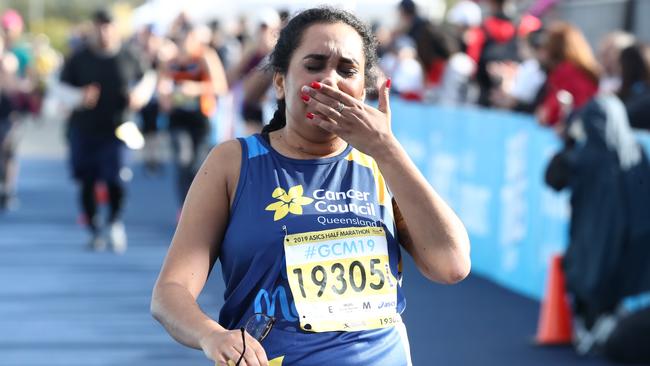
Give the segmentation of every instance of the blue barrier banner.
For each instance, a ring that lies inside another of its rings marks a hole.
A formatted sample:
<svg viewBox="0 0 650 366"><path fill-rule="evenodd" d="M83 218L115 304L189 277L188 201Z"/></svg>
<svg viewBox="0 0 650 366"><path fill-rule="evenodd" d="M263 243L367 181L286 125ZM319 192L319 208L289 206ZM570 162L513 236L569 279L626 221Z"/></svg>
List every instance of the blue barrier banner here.
<svg viewBox="0 0 650 366"><path fill-rule="evenodd" d="M562 253L566 245L567 225L569 216L568 193L556 193L544 185L543 176L547 161L561 145L552 131L538 126L531 116L483 109L442 107L397 101L391 103L393 122L393 130L419 168L435 189L458 214L467 228L471 238L473 271L487 277L504 286L537 299L542 297L550 257L556 253Z"/></svg>
<svg viewBox="0 0 650 366"><path fill-rule="evenodd" d="M569 192L556 193L544 184L544 172L548 161L562 145L552 130L539 126L532 116L508 112L467 107L443 107L393 100L391 104L392 118L392 129L418 167L436 190L461 218L469 233L471 241L472 270L510 289L536 299L543 297L551 255L564 253L568 238L568 223L570 215ZM650 137L646 133L637 135L648 152Z"/></svg>

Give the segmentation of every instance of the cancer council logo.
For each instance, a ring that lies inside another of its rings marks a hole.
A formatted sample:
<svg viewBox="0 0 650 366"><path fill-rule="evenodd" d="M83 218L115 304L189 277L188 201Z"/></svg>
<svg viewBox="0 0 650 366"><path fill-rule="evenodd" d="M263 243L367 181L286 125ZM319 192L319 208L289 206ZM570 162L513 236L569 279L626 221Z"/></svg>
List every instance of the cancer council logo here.
<svg viewBox="0 0 650 366"><path fill-rule="evenodd" d="M289 213L302 216L303 212L302 206L312 203L314 200L311 198L303 196L303 189L302 185L297 185L290 188L288 192L280 187L276 188L272 193L272 197L278 201L270 204L264 209L268 211L274 211L274 221L277 221L283 218Z"/></svg>

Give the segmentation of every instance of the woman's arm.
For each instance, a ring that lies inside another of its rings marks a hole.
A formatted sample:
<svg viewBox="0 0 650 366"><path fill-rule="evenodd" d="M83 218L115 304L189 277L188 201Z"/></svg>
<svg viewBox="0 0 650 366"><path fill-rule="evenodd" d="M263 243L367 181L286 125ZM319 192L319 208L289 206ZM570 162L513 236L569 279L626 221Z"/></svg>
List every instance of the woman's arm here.
<svg viewBox="0 0 650 366"><path fill-rule="evenodd" d="M241 147L237 141L230 141L214 149L201 167L188 193L174 238L153 291L151 306L151 313L167 330L171 336L179 342L190 347L203 350L210 359L222 363L238 359L242 349L241 333L237 330L229 331L207 316L199 307L196 301L219 254L220 244L227 226L230 206L238 179L241 156ZM262 348L253 338L247 335L245 358L248 365L265 365L266 357Z"/></svg>
<svg viewBox="0 0 650 366"><path fill-rule="evenodd" d="M388 85L384 84L380 89L378 110L326 84L320 84L303 90L313 98L308 101L317 113L315 121L321 128L336 134L361 151L373 157L377 164L393 194L398 207L396 211L396 222L399 228L402 244L413 257L421 272L429 279L444 283L455 283L466 277L470 270L469 241L467 233L460 220L451 209L432 188L408 156L390 130L390 115ZM339 113L336 107L340 101L345 107Z"/></svg>
<svg viewBox="0 0 650 366"><path fill-rule="evenodd" d="M469 254L470 250L469 239L463 224L452 210L432 188L395 138L394 142L387 144L385 152L373 155L394 197L394 211L400 242L411 255L423 275L433 281L450 284L458 282L467 276L471 267Z"/></svg>

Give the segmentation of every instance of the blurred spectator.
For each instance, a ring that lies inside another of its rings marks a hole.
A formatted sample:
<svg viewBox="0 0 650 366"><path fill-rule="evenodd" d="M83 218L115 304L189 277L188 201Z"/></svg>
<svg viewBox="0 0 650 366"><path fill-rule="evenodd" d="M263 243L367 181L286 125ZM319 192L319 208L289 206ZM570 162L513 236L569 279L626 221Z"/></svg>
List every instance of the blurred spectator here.
<svg viewBox="0 0 650 366"><path fill-rule="evenodd" d="M379 22L374 22L371 27L371 29L377 41L377 54L380 59L388 52L391 46L392 39L392 35L390 29Z"/></svg>
<svg viewBox="0 0 650 366"><path fill-rule="evenodd" d="M92 24L86 23L88 22L83 22L73 27L70 31L67 38L68 53L73 54L87 46L90 36L92 32Z"/></svg>
<svg viewBox="0 0 650 366"><path fill-rule="evenodd" d="M476 44L478 40L473 38L480 36L480 26L482 22L482 12L480 7L474 0L460 0L450 9L446 17L446 21L453 27L455 27L455 31L453 33L457 35L458 39L458 43L462 52L467 53L469 44ZM474 59L475 63L478 62L478 56L475 55Z"/></svg>
<svg viewBox="0 0 650 366"><path fill-rule="evenodd" d="M510 16L506 14L506 6L507 0L488 0L489 14L483 21L479 29L475 30L472 36L472 43L468 45L467 52L477 63L477 67L476 80L479 87L479 94L478 103L483 106L490 106L490 101L489 97L494 88L498 87L501 81L500 79L493 79L488 71L489 65L495 62L519 62L519 56L517 34L518 28L514 21Z"/></svg>
<svg viewBox="0 0 650 366"><path fill-rule="evenodd" d="M42 82L59 67L62 61L61 55L55 50L51 46L49 37L44 34L37 34L33 40L32 45L34 60L34 67L39 81ZM41 89L43 86L39 86Z"/></svg>
<svg viewBox="0 0 650 366"><path fill-rule="evenodd" d="M287 25L288 21L289 23L290 17L291 15L289 10L285 9L282 9L278 11L278 14L280 18L280 24L281 22L280 28L282 28Z"/></svg>
<svg viewBox="0 0 650 366"><path fill-rule="evenodd" d="M650 48L646 45L638 43L623 50L620 54L620 68L622 80L621 86L619 90L619 95L625 104L630 122L630 125L634 128L650 130Z"/></svg>
<svg viewBox="0 0 650 366"><path fill-rule="evenodd" d="M455 101L457 93L455 89L459 86L451 86L459 80L450 76L463 74L447 66L458 66L460 62L449 63L450 59L458 52L460 47L458 39L454 38L451 32L438 25L431 23L420 16L415 3L410 0L404 0L399 3L398 8L399 13L398 34L408 37L414 41L417 54L417 58L420 63L424 77L424 89L418 95L411 92L402 95L410 99L420 100L425 99L431 102L439 102L444 98ZM448 81L444 86L444 79Z"/></svg>
<svg viewBox="0 0 650 366"><path fill-rule="evenodd" d="M273 73L263 68L263 61L269 54L275 45L281 24L279 15L274 9L263 9L256 14L256 33L252 42L247 46L239 63L233 69L229 70L228 79L233 85L242 82L243 100L241 114L246 125L247 133L253 133L261 131L264 121L263 105L271 88Z"/></svg>
<svg viewBox="0 0 650 366"><path fill-rule="evenodd" d="M474 100L472 95L470 95L470 81L476 70L476 66L472 59L464 53L455 51L447 61L439 84L430 84L426 91L424 100L430 102L447 105L456 105L465 104Z"/></svg>
<svg viewBox="0 0 650 366"><path fill-rule="evenodd" d="M597 62L589 45L580 30L566 22L556 22L550 26L543 46L540 52L540 60L549 73L543 102L536 112L538 120L542 125L554 126L564 118L561 104L557 94L564 90L572 96L572 109L576 110L584 106L597 93L600 71Z"/></svg>
<svg viewBox="0 0 650 366"><path fill-rule="evenodd" d="M451 24L461 27L463 30L480 26L482 19L482 12L480 7L474 0L460 0L455 3L446 16L446 20Z"/></svg>
<svg viewBox="0 0 650 366"><path fill-rule="evenodd" d="M55 50L51 46L49 37L44 34L38 34L32 39L33 67L33 72L32 76L30 97L35 105L40 117L43 117L42 111L44 102L49 88L53 80L51 80L52 76L59 70L63 60L61 55Z"/></svg>
<svg viewBox="0 0 650 366"><path fill-rule="evenodd" d="M248 28L248 19L246 15L240 15L234 30L235 37L243 48L246 45L250 42L250 36Z"/></svg>
<svg viewBox="0 0 650 366"><path fill-rule="evenodd" d="M159 86L160 107L168 114L170 131L177 173L177 190L179 202L183 202L196 172L207 153L209 148L210 117L214 113L216 108L217 96L227 92L228 86L223 67L216 52L201 42L195 28L191 25L186 25L185 29L179 28L174 34L174 40L178 50L177 54L162 67Z"/></svg>
<svg viewBox="0 0 650 366"><path fill-rule="evenodd" d="M212 20L209 24L211 31L210 47L216 51L223 64L225 70L227 70L234 66L241 56L242 48L241 43L235 38L230 36L226 30L222 28L221 23L217 20Z"/></svg>
<svg viewBox="0 0 650 366"><path fill-rule="evenodd" d="M624 106L616 96L609 94L596 97L568 123L565 148L553 158L547 169L545 182L557 190L569 188L571 192L571 216L568 245L564 259L567 288L573 299L576 351L581 354L604 353L614 361L627 362L650 362L650 288L650 245L650 209L650 165L644 151L635 139L628 122Z"/></svg>
<svg viewBox="0 0 650 366"><path fill-rule="evenodd" d="M168 32L168 36L172 39L176 39L183 36L187 29L192 28L192 23L190 20L189 16L185 11L181 11L174 19L171 24Z"/></svg>
<svg viewBox="0 0 650 366"><path fill-rule="evenodd" d="M19 13L12 9L8 9L2 15L1 20L2 28L5 38L5 48L11 52L15 56L18 61L18 69L16 82L14 90L12 94L12 101L14 108L17 112L35 115L39 113L42 99L39 93L33 93L38 83L36 74L34 70L34 59L31 47L24 39L22 39L24 27L23 19Z"/></svg>
<svg viewBox="0 0 650 366"><path fill-rule="evenodd" d="M544 30L538 30L530 33L525 39L520 41L519 50L522 63L518 65L507 63L497 63L491 73L501 75L504 81L499 88L495 89L491 96L491 101L494 106L515 111L529 113L533 113L540 103L544 93L544 86L547 76L539 61L539 53L544 41Z"/></svg>
<svg viewBox="0 0 650 366"><path fill-rule="evenodd" d="M2 28L5 38L5 48L14 54L19 63L18 74L23 78L26 74L28 68L32 61L32 55L29 45L21 40L24 28L24 25L22 17L18 12L12 9L7 9L2 15L1 20Z"/></svg>
<svg viewBox="0 0 650 366"><path fill-rule="evenodd" d="M144 165L146 174L153 175L158 174L162 168L162 153L160 150L160 115L159 110L160 108L157 95L153 94L146 105L139 110L140 124L140 129L144 136L145 142L143 154ZM137 32L134 47L134 52L138 57L144 69L158 75L161 66L160 53L162 44L162 40L154 31L153 25L147 25Z"/></svg>
<svg viewBox="0 0 650 366"><path fill-rule="evenodd" d="M604 36L600 43L598 53L598 57L601 64L603 73L599 88L601 92L614 93L618 92L621 85L621 72L619 63L621 51L635 43L635 37L629 33L621 31L614 31Z"/></svg>
<svg viewBox="0 0 650 366"><path fill-rule="evenodd" d="M423 28L428 22L418 14L417 6L413 0L401 0L398 6L398 17L397 32L405 35L411 38L415 42L417 42L417 38Z"/></svg>
<svg viewBox="0 0 650 366"><path fill-rule="evenodd" d="M5 49L5 37L0 33L0 212L16 207L15 188L17 169L17 161L15 156L17 139L17 123L14 112L14 107L12 101L12 96L15 91L16 86L19 63L13 53L9 52Z"/></svg>
<svg viewBox="0 0 650 366"><path fill-rule="evenodd" d="M80 197L83 210L91 236L89 247L93 250L102 250L107 246L102 233L103 223L98 214L95 189L97 182L105 182L108 191L110 210L108 220L108 238L113 250L118 253L122 253L126 250L127 240L122 218L125 196L124 143L116 137L116 128L125 121L125 114L129 108L138 110L146 101L139 100L134 93L143 75L142 66L136 56L127 47L123 47L111 14L104 10L98 10L93 15L93 30L88 46L75 53L65 62L60 77L63 84L60 89L69 89L68 95L76 95L76 105L69 118L67 135L69 144L71 163L74 177L80 184Z"/></svg>
<svg viewBox="0 0 650 366"><path fill-rule="evenodd" d="M503 82L502 76L489 71L494 63L510 63L517 64L520 60L519 44L531 32L541 28L541 20L529 14L524 14L518 21L508 13L509 0L488 0L489 14L479 27L469 29L464 36L466 43L466 52L477 64L476 79L479 89L478 103L483 106L491 106L490 94Z"/></svg>
<svg viewBox="0 0 650 366"><path fill-rule="evenodd" d="M430 22L425 22L419 29L415 37L416 49L419 60L425 73L425 81L427 89L436 88L440 87L449 60L459 49L459 45L449 32L441 27Z"/></svg>
<svg viewBox="0 0 650 366"><path fill-rule="evenodd" d="M409 37L401 36L394 42L392 52L386 53L379 63L384 73L391 78L392 83L391 88L391 93L395 93L409 100L420 100L424 89L424 76L422 68L417 59L417 54L414 42Z"/></svg>

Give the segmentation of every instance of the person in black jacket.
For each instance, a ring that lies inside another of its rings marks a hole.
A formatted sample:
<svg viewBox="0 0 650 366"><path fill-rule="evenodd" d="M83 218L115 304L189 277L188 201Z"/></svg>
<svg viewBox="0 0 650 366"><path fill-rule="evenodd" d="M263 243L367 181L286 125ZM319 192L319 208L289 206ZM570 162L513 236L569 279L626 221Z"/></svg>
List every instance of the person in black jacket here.
<svg viewBox="0 0 650 366"><path fill-rule="evenodd" d="M644 44L637 43L623 50L620 56L620 66L622 81L619 96L625 103L631 127L641 129L650 130L650 48Z"/></svg>
<svg viewBox="0 0 650 366"><path fill-rule="evenodd" d="M108 238L113 250L118 253L125 252L127 243L126 234L121 218L124 205L125 194L124 175L120 174L124 167L124 143L116 137L116 128L127 120L125 114L129 109L135 110L143 104L134 93L143 76L143 65L127 46L123 48L110 13L104 10L98 10L93 16L93 33L88 46L75 53L65 62L60 76L63 85L81 95L81 101L72 112L68 120L67 132L73 176L80 184L80 195L83 211L87 219L91 237L89 248L95 250L103 250L107 246L102 233L103 223L99 221L95 191L96 183L103 182L107 185L110 207L110 213L108 219Z"/></svg>
<svg viewBox="0 0 650 366"><path fill-rule="evenodd" d="M618 361L650 362L650 288L650 199L650 165L642 148L635 140L628 123L625 108L615 95L596 97L568 123L566 133L567 142L565 148L553 158L546 171L546 183L556 190L567 188L571 191L571 217L568 246L564 258L567 288L573 300L577 331L576 348L579 353L603 352L612 359Z"/></svg>

